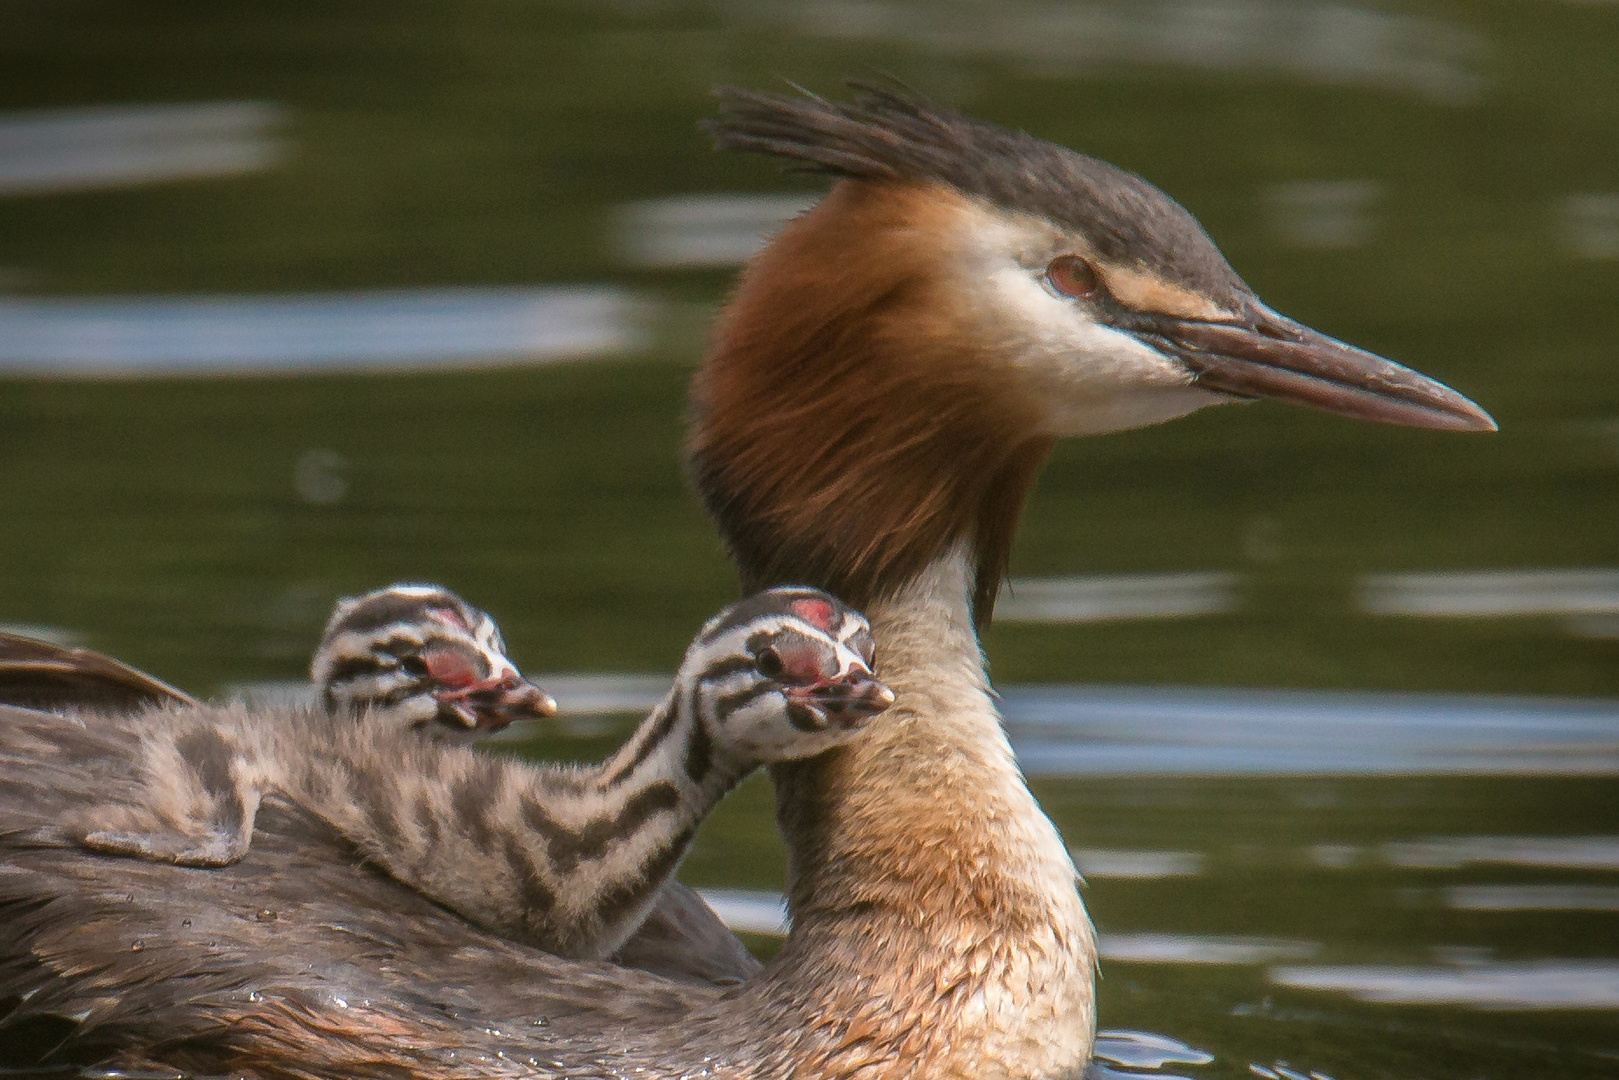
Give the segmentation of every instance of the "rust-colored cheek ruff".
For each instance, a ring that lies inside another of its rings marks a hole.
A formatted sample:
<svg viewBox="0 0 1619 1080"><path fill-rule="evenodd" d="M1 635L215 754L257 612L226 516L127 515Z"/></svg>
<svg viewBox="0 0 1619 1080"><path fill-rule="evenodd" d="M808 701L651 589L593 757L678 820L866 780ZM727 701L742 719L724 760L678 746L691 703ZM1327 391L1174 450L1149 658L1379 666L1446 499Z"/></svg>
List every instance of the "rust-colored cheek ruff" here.
<svg viewBox="0 0 1619 1080"><path fill-rule="evenodd" d="M970 544L978 563L975 611L980 622L988 619L1025 492L1052 445L1037 429L1031 405L985 364L952 273L959 260L951 245L971 220L965 198L939 185L844 180L819 206L792 224L750 265L721 324L693 393L694 419L689 451L696 482L751 590L790 580L823 588L861 607L879 598L878 582L904 581L959 541Z"/></svg>

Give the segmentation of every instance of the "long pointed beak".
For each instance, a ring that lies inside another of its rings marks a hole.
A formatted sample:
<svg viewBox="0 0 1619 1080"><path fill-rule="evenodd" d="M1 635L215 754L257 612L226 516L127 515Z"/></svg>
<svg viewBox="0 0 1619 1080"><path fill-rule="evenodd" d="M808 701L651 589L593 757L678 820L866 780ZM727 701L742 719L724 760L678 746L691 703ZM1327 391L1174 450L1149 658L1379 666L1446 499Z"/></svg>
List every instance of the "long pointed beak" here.
<svg viewBox="0 0 1619 1080"><path fill-rule="evenodd" d="M1402 426L1455 431L1496 431L1498 425L1481 407L1447 386L1391 361L1336 340L1263 309L1251 324L1224 323L1154 318L1147 335L1156 347L1172 352L1193 370L1195 385L1240 397L1273 399L1351 417Z"/></svg>

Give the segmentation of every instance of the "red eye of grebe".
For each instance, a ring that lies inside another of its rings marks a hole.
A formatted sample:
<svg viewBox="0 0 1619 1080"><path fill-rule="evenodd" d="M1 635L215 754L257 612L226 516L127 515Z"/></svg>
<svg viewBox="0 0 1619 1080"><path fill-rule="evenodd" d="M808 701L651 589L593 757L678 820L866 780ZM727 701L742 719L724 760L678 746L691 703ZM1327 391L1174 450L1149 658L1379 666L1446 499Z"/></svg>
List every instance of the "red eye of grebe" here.
<svg viewBox="0 0 1619 1080"><path fill-rule="evenodd" d="M1051 285L1062 295L1073 298L1091 298L1101 289L1099 278L1093 266L1082 258L1072 255L1062 255L1052 260L1047 269L1046 276Z"/></svg>

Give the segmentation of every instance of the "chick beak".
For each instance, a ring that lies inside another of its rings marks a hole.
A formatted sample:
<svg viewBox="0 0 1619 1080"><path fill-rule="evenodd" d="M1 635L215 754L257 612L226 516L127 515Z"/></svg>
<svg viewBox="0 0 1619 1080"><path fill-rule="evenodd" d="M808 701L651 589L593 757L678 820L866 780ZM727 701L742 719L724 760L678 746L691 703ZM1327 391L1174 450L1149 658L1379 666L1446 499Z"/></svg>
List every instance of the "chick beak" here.
<svg viewBox="0 0 1619 1080"><path fill-rule="evenodd" d="M557 712L557 705L554 699L540 687L513 674L505 679L495 698L495 710L507 717L507 723L517 719L544 719L554 717Z"/></svg>
<svg viewBox="0 0 1619 1080"><path fill-rule="evenodd" d="M477 735L487 735L501 730L518 720L551 718L556 715L557 707L555 700L541 688L513 673L507 674L453 689L442 688L433 692L442 712L452 716Z"/></svg>
<svg viewBox="0 0 1619 1080"><path fill-rule="evenodd" d="M892 689L869 672L854 670L831 688L828 707L832 711L857 716L864 719L880 714L894 704L896 696Z"/></svg>
<svg viewBox="0 0 1619 1080"><path fill-rule="evenodd" d="M1448 431L1496 431L1496 423L1480 406L1448 387L1406 367L1334 339L1261 307L1245 322L1207 322L1152 315L1137 331L1153 346L1179 358L1192 372L1197 386L1245 398L1269 398L1354 418L1395 425Z"/></svg>
<svg viewBox="0 0 1619 1080"><path fill-rule="evenodd" d="M811 708L820 721L817 726L824 727L833 721L845 726L860 724L882 712L895 703L895 693L869 672L856 669L841 678L787 690L789 701Z"/></svg>

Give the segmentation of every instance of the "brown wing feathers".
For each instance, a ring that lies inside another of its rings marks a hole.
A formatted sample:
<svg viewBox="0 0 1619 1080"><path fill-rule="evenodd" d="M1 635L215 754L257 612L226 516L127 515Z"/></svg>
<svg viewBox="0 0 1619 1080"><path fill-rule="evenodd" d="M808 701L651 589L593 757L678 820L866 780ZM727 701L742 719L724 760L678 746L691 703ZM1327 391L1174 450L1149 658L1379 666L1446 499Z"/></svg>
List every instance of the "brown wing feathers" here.
<svg viewBox="0 0 1619 1080"><path fill-rule="evenodd" d="M0 633L0 704L52 710L71 708L126 710L156 704L195 704L195 699L156 678L102 654L84 648L70 648L14 634Z"/></svg>

